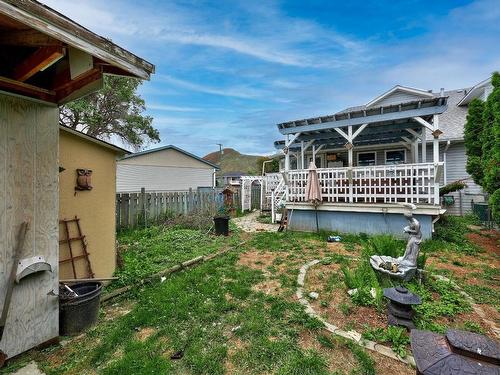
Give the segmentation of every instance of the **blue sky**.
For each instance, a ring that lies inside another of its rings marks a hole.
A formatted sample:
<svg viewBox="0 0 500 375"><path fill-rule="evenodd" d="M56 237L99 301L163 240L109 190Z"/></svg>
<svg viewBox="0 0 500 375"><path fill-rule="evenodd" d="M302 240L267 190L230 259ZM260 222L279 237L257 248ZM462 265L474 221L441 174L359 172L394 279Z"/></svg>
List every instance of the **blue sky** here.
<svg viewBox="0 0 500 375"><path fill-rule="evenodd" d="M164 1L88 0L84 1L42 0L47 4L97 33L104 36L156 65L156 73L139 91L146 101L148 110L161 134L162 144L174 144L200 156L217 149L216 142L244 153L267 154L274 152L272 142L280 138L275 123L333 113L348 106L363 104L396 84L436 90L468 87L486 78L492 71L500 69L500 4L498 0L470 1L461 0L419 1L371 1L204 1L192 0Z"/></svg>

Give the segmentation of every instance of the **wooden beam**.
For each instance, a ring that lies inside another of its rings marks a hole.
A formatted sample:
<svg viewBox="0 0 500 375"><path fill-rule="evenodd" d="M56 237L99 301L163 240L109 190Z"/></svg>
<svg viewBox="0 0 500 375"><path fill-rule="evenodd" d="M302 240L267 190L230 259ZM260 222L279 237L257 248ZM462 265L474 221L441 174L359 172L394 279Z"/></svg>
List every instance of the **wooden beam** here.
<svg viewBox="0 0 500 375"><path fill-rule="evenodd" d="M415 117L413 117L413 119L422 125L427 128L431 131L433 131L435 130L433 125L426 121L421 118L422 117L417 116Z"/></svg>
<svg viewBox="0 0 500 375"><path fill-rule="evenodd" d="M302 134L299 132L295 134L294 134L290 137L289 138L287 137L289 140L287 140L286 145L288 147Z"/></svg>
<svg viewBox="0 0 500 375"><path fill-rule="evenodd" d="M344 138L348 141L350 141L349 137L344 131L339 128L334 128L335 132L336 131Z"/></svg>
<svg viewBox="0 0 500 375"><path fill-rule="evenodd" d="M30 29L30 30L3 31L0 35L0 45L10 45L32 47L57 46L62 46L62 42L38 31Z"/></svg>
<svg viewBox="0 0 500 375"><path fill-rule="evenodd" d="M355 132L352 136L351 143L352 141L352 140L356 138L367 126L368 124L366 123L364 124L362 124Z"/></svg>
<svg viewBox="0 0 500 375"><path fill-rule="evenodd" d="M4 77L0 77L0 90L17 93L23 95L38 99L44 101L55 102L56 97L56 93L54 91L48 90L32 85L17 81Z"/></svg>
<svg viewBox="0 0 500 375"><path fill-rule="evenodd" d="M416 138L418 139L422 139L422 135L418 133L412 129L410 128L406 128L408 129L404 129Z"/></svg>
<svg viewBox="0 0 500 375"><path fill-rule="evenodd" d="M408 145L408 143L400 141L401 142L397 142L400 144L408 150L411 151L411 147L412 146Z"/></svg>
<svg viewBox="0 0 500 375"><path fill-rule="evenodd" d="M80 89L102 78L102 73L100 69L95 68L83 74L76 79L68 82L60 87L56 90L57 102L61 102L65 98L75 91Z"/></svg>
<svg viewBox="0 0 500 375"><path fill-rule="evenodd" d="M17 66L14 70L13 79L19 81L23 82L25 81L40 71L43 70L64 56L65 51L63 47L59 46L54 46L50 47L41 47L38 49L31 55Z"/></svg>

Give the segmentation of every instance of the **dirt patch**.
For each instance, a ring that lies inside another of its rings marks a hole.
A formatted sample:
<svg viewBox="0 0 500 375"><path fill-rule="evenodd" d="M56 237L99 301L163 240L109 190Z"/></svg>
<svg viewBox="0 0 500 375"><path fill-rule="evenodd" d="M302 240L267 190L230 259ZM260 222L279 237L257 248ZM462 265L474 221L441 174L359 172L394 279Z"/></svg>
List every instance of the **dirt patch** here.
<svg viewBox="0 0 500 375"><path fill-rule="evenodd" d="M261 292L267 295L271 295L275 296L280 294L281 288L281 284L279 280L273 279L269 279L264 281L257 284L253 285L252 290L253 290L257 292Z"/></svg>
<svg viewBox="0 0 500 375"><path fill-rule="evenodd" d="M113 320L122 316L126 315L131 312L135 305L135 302L129 301L122 301L122 302L107 306L104 309L104 320L107 321Z"/></svg>
<svg viewBox="0 0 500 375"><path fill-rule="evenodd" d="M227 350L227 354L224 365L226 369L226 373L229 374L237 373L234 362L234 358L236 354L245 348L246 344L238 337L232 336L228 343Z"/></svg>
<svg viewBox="0 0 500 375"><path fill-rule="evenodd" d="M249 251L241 254L237 264L241 266L246 266L250 268L259 270L264 272L264 273L268 272L267 268L271 266L276 258L280 255L280 253L262 252L257 251L253 250L254 251Z"/></svg>
<svg viewBox="0 0 500 375"><path fill-rule="evenodd" d="M496 257L500 256L500 232L495 230L485 230L478 233L469 233L465 236L467 236L468 240L484 249L488 254L495 255Z"/></svg>
<svg viewBox="0 0 500 375"><path fill-rule="evenodd" d="M143 342L145 341L155 333L156 333L157 330L155 328L149 327L144 327L137 331L135 335L135 339L141 342Z"/></svg>
<svg viewBox="0 0 500 375"><path fill-rule="evenodd" d="M375 363L376 374L385 375L391 375L395 374L402 375L415 375L415 370L411 367L401 362L387 357L379 353L369 350L366 351L374 361Z"/></svg>

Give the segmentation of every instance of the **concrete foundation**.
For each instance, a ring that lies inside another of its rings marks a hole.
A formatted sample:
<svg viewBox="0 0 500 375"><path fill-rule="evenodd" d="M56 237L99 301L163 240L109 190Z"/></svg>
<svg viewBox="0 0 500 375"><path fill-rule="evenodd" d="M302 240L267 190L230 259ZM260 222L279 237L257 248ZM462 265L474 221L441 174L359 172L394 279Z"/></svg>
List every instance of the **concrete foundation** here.
<svg viewBox="0 0 500 375"><path fill-rule="evenodd" d="M349 233L384 234L390 234L400 238L406 238L403 229L408 223L401 213L362 212L331 211L308 209L294 209L289 211L288 215L289 219L288 227L290 230L303 231L316 231L316 212L318 216L318 226L320 230L335 231ZM432 235L432 215L414 214L414 217L420 222L422 235L423 239L429 239Z"/></svg>

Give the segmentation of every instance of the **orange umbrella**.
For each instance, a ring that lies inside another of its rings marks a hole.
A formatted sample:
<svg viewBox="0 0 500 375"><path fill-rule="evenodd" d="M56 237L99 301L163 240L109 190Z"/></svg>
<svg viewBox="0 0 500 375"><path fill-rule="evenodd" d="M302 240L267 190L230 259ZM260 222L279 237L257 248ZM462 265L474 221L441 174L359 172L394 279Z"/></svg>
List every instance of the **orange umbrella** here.
<svg viewBox="0 0 500 375"><path fill-rule="evenodd" d="M311 162L309 166L309 171L308 178L306 186L305 197L306 201L312 202L314 204L316 216L316 222L317 232L319 232L319 225L318 220L317 207L322 201L321 188L318 177L317 170L315 163Z"/></svg>

